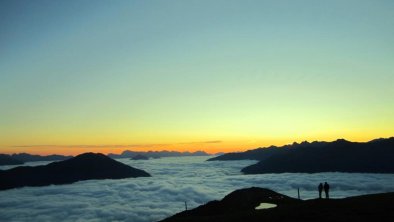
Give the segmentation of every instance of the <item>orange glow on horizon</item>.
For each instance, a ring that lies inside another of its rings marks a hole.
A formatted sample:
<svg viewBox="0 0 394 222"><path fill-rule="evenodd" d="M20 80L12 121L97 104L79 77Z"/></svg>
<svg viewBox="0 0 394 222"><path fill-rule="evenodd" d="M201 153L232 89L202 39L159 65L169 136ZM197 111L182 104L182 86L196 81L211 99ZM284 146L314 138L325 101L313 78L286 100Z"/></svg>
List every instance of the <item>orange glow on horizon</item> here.
<svg viewBox="0 0 394 222"><path fill-rule="evenodd" d="M268 147L272 145L277 146L281 146L295 142L310 141L308 142L317 141L333 141L342 137L333 137L322 140L310 138L302 139L298 140L284 139L249 140L229 141L219 141L221 140L213 141L198 142L182 143L168 143L146 144L120 145L32 145L10 146L6 146L2 147L3 153L7 154L20 153L28 153L38 155L49 155L53 154L66 155L76 155L87 152L92 152L108 154L110 153L119 154L126 150L147 152L148 151L174 151L183 152L190 151L188 152L204 151L209 154L213 154L221 152L240 152L261 147ZM350 141L357 142L366 142L379 137L362 137L347 138L343 138Z"/></svg>

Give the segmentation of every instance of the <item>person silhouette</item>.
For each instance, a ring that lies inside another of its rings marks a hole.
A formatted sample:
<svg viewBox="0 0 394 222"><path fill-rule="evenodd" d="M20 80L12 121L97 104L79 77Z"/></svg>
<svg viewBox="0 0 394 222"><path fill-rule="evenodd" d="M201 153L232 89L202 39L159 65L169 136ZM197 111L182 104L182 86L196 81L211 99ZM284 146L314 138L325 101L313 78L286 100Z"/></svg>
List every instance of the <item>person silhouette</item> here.
<svg viewBox="0 0 394 222"><path fill-rule="evenodd" d="M322 197L323 185L321 182L318 187L319 197L320 200Z"/></svg>
<svg viewBox="0 0 394 222"><path fill-rule="evenodd" d="M324 184L324 190L326 199L329 199L329 191L330 187L328 183L326 181Z"/></svg>

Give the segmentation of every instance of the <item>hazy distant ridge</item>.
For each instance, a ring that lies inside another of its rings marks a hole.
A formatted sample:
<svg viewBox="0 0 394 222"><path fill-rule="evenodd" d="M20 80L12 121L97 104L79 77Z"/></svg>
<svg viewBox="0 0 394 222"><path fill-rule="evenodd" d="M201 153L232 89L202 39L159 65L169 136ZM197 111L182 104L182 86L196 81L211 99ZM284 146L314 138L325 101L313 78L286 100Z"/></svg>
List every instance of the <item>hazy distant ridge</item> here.
<svg viewBox="0 0 394 222"><path fill-rule="evenodd" d="M21 161L12 157L9 155L4 154L0 154L0 166L3 165L18 165L23 164L23 161Z"/></svg>
<svg viewBox="0 0 394 222"><path fill-rule="evenodd" d="M26 162L45 161L57 161L66 160L72 158L73 156L60 155L56 154L44 156L40 155L35 155L27 153L19 153L10 155L6 154L0 154L0 165L20 165ZM209 154L203 151L190 152L166 151L149 151L145 152L141 151L133 151L127 150L119 154L115 154L111 153L107 155L112 158L132 158L139 155L144 156L151 158L172 157L193 156L209 156Z"/></svg>
<svg viewBox="0 0 394 222"><path fill-rule="evenodd" d="M14 154L10 155L6 154L0 154L0 166L3 165L20 165L25 163L26 162L45 161L57 161L64 160L74 157L72 156L56 155L56 154L44 156L25 153L17 153L19 154Z"/></svg>
<svg viewBox="0 0 394 222"><path fill-rule="evenodd" d="M108 154L109 157L114 158L132 158L138 155L146 156L147 157L152 158L171 157L193 156L208 156L209 154L203 151L189 152L168 151L146 151L148 152L140 151L133 151L128 150L124 151L120 154Z"/></svg>

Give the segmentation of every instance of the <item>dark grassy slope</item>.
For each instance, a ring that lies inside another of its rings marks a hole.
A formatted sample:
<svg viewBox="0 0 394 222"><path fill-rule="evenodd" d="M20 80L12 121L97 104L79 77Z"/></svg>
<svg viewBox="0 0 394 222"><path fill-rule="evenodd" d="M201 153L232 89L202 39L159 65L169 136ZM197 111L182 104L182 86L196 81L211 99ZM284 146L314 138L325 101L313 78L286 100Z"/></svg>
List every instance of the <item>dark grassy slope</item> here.
<svg viewBox="0 0 394 222"><path fill-rule="evenodd" d="M321 200L316 199L304 201L293 199L266 189L258 188L250 188L233 192L220 201L213 201L194 209L179 213L162 221L163 222L178 222L182 221L195 222L199 221L210 222L215 222L219 221L228 222L264 221L268 222L275 221L306 221L304 222L313 221L325 222L332 221L391 221L394 216L394 193L377 194L346 198L345 199ZM254 209L260 202L273 203L279 205L275 208L260 210Z"/></svg>
<svg viewBox="0 0 394 222"><path fill-rule="evenodd" d="M366 143L356 143L343 140L339 140L315 147L311 144L306 144L278 155L274 155L256 164L247 167L241 170L247 174L297 172L309 173L324 172L352 172L375 173L394 173L394 138L390 138L371 141Z"/></svg>
<svg viewBox="0 0 394 222"><path fill-rule="evenodd" d="M67 184L82 180L97 179L117 179L133 177L143 177L150 176L147 172L137 169L116 161L102 154L86 153L64 161L54 162L44 166L28 167L18 167L0 172L0 190L2 190L26 186L43 186L53 184Z"/></svg>

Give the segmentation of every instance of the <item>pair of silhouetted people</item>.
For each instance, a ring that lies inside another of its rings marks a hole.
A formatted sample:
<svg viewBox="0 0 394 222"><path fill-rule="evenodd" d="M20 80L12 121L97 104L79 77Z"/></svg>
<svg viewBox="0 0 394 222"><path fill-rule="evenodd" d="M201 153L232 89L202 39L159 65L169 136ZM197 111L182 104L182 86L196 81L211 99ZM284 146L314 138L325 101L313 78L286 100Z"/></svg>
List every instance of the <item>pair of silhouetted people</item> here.
<svg viewBox="0 0 394 222"><path fill-rule="evenodd" d="M321 182L318 187L319 195L319 199L323 198L322 197L322 193L324 189L326 199L329 199L329 191L330 187L328 183L326 182L325 181L324 186Z"/></svg>

